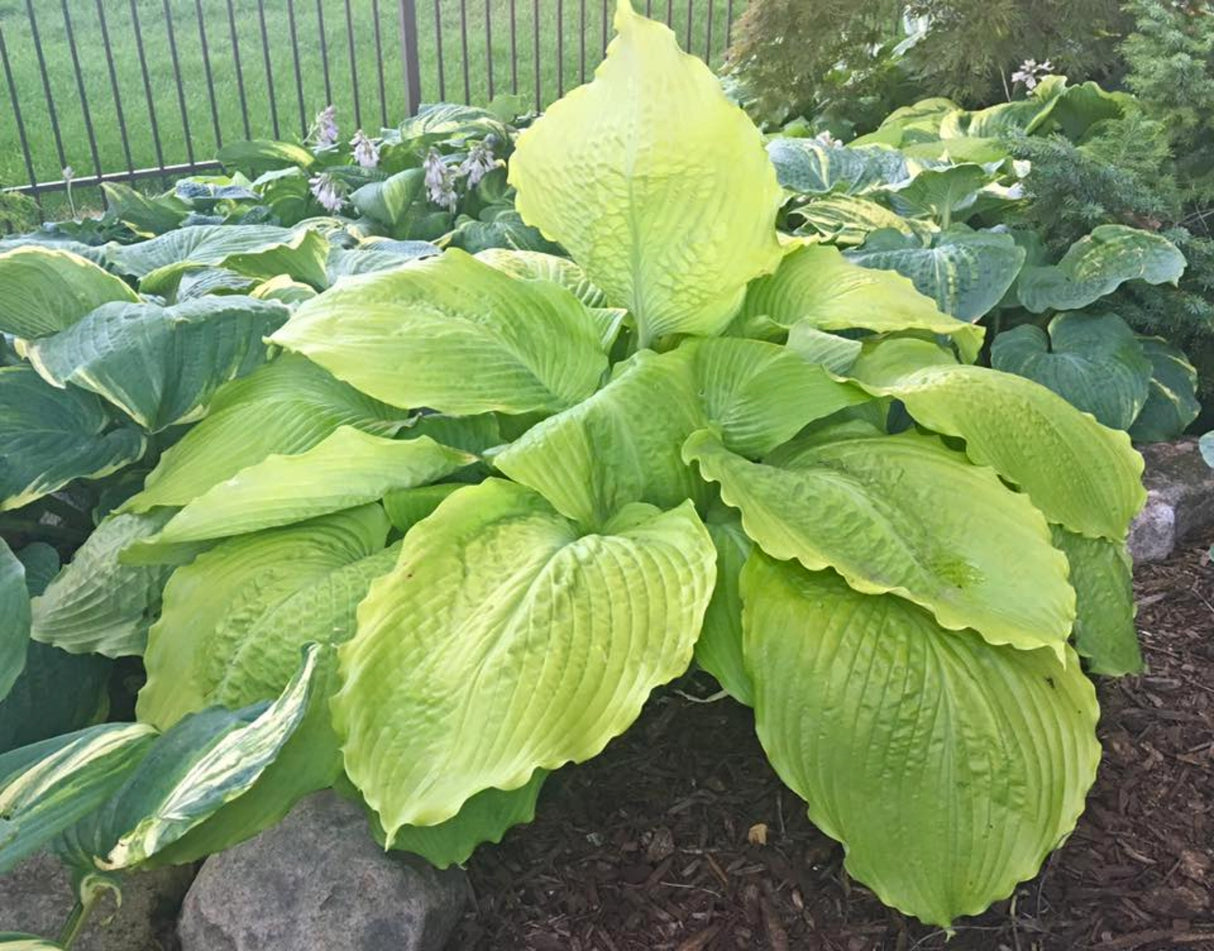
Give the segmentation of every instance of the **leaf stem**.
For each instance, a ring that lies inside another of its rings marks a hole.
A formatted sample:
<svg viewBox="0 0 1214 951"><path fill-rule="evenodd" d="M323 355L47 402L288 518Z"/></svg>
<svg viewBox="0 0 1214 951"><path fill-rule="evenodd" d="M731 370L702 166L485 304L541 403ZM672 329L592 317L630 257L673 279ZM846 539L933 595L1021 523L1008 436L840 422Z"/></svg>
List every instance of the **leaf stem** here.
<svg viewBox="0 0 1214 951"><path fill-rule="evenodd" d="M83 929L99 895L99 890L88 890L83 899L77 899L74 907L65 924L60 937L59 943L65 951L69 951L73 943Z"/></svg>

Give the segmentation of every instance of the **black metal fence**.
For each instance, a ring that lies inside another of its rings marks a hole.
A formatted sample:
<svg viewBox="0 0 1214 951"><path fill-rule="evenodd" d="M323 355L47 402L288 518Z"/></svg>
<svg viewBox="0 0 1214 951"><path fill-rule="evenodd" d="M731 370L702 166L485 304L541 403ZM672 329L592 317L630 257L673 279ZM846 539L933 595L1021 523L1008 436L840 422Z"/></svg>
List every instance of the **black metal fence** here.
<svg viewBox="0 0 1214 951"><path fill-rule="evenodd" d="M226 141L244 138L302 138L318 110L334 104L345 129L388 125L416 112L421 102L456 99L482 105L502 93L520 95L528 108L541 108L588 77L606 50L616 0L0 0L0 61L10 112L0 119L0 185L35 196L68 188L216 170L213 157ZM723 61L734 21L746 0L634 0L649 15L667 21L686 48L718 66Z"/></svg>

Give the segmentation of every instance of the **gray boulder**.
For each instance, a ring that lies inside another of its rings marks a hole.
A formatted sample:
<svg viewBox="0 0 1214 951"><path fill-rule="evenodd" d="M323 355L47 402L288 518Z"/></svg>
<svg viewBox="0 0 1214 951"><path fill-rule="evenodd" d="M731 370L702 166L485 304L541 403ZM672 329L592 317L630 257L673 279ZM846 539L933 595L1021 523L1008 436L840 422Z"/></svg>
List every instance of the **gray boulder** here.
<svg viewBox="0 0 1214 951"><path fill-rule="evenodd" d="M1169 557L1178 544L1214 526L1214 471L1205 462L1194 438L1175 442L1147 445L1141 450L1147 465L1143 481L1149 493L1146 505L1132 525L1128 542L1131 556L1136 564L1161 561Z"/></svg>
<svg viewBox="0 0 1214 951"><path fill-rule="evenodd" d="M385 853L370 836L362 809L329 791L305 798L284 821L251 840L207 860L186 897L178 927L183 951L440 951L461 916L467 890L463 872L455 868L440 872L419 858L395 852Z"/></svg>
<svg viewBox="0 0 1214 951"><path fill-rule="evenodd" d="M112 893L106 892L94 908L84 929L73 944L73 951L172 951L176 946L174 927L178 911L194 873L193 866L124 875L122 903L118 908ZM0 931L24 932L55 940L59 935L75 903L70 875L58 860L44 852L26 859L11 872L0 877Z"/></svg>

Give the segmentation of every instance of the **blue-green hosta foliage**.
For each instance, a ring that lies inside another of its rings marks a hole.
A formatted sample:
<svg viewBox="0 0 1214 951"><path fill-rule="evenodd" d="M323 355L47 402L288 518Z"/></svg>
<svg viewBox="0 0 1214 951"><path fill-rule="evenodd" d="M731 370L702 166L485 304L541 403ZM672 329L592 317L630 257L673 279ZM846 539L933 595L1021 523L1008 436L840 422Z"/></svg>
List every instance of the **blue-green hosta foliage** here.
<svg viewBox="0 0 1214 951"><path fill-rule="evenodd" d="M196 859L266 828L307 792L335 784L366 803L373 835L448 865L530 817L547 773L597 755L635 720L652 691L700 663L753 712L768 758L824 830L847 847L847 868L891 905L942 927L1009 895L1073 829L1098 762L1096 695L1082 668L1116 675L1139 668L1124 547L1129 521L1145 500L1130 440L1028 377L976 365L985 330L943 311L904 275L851 262L838 249L776 232L785 195L760 135L703 63L680 52L673 33L620 1L611 51L592 83L572 92L519 137L509 170L522 220L570 252L568 260L529 250L458 249L311 290L267 340L288 353L217 387L206 416L162 455L142 488L108 517L79 566L103 561L109 574L69 570L33 605L29 622L48 642L143 654L148 676L132 724L98 726L0 757L0 866L50 840L70 864L109 871ZM903 210L931 217L963 214L979 162L897 189ZM303 244L231 250L200 236L208 257L292 260ZM125 257L128 275L169 274L152 248ZM116 592L91 631L79 618L106 585Z"/></svg>
<svg viewBox="0 0 1214 951"><path fill-rule="evenodd" d="M1160 233L1124 224L1142 214L1096 216L1084 205L1086 226L1059 251L1048 252L1042 241L1067 228L1042 229L1042 222L1066 210L1037 203L1033 164L1018 156L1049 155L1047 146L1060 142L1082 156L1111 136L1125 136L1142 127L1140 108L1129 95L1107 93L1091 82L1072 87L1059 77L1049 77L1027 98L972 112L943 99L932 99L895 111L876 131L845 146L831 140L776 136L766 145L788 200L781 218L789 231L840 247L849 260L865 267L895 271L908 278L943 311L961 320L1010 329L993 336L990 360L995 367L1039 381L1107 425L1126 430L1139 442L1175 438L1197 417L1196 379L1185 354L1165 341L1137 337L1115 309L1119 288L1175 293L1187 263L1179 249Z"/></svg>

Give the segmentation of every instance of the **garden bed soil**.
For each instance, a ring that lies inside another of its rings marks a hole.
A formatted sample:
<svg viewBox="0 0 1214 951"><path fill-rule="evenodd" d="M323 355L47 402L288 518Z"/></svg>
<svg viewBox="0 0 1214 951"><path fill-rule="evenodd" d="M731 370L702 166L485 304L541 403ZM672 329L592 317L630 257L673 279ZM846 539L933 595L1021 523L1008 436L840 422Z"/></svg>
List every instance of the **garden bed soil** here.
<svg viewBox="0 0 1214 951"><path fill-rule="evenodd" d="M593 761L550 777L535 823L512 831L500 846L479 849L468 868L476 899L448 948L457 951L923 951L946 948L944 933L891 911L842 871L842 850L808 823L802 803L775 778L754 736L750 711L729 700L698 704L680 694L707 696L716 686L703 676L656 695L632 730ZM1168 562L1138 568L1139 626L1149 671L1141 676L1099 682L1103 764L1079 827L1038 876L980 917L958 921L949 951L1041 951L1214 949L1214 567L1209 562L1206 544L1183 546Z"/></svg>

